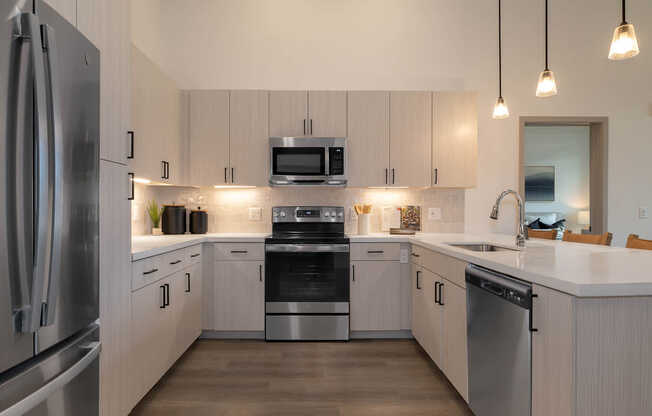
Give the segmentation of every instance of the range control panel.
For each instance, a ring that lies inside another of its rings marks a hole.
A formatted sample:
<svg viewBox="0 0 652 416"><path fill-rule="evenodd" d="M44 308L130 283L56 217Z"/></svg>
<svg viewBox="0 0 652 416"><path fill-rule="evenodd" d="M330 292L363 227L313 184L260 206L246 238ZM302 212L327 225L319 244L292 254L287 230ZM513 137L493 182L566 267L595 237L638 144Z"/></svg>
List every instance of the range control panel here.
<svg viewBox="0 0 652 416"><path fill-rule="evenodd" d="M272 222L276 223L283 222L315 222L338 223L344 223L344 207L314 206L309 207L303 206L291 206L287 207L272 207Z"/></svg>

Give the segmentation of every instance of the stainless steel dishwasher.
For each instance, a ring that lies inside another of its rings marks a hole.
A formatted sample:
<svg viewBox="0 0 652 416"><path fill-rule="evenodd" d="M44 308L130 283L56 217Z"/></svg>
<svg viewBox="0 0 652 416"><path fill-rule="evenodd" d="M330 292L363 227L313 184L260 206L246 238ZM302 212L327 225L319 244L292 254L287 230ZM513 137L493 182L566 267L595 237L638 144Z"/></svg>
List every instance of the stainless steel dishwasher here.
<svg viewBox="0 0 652 416"><path fill-rule="evenodd" d="M524 416L531 415L531 348L532 316L531 312L532 298L532 288L529 284L505 275L470 264L466 269L467 295L469 393L469 405L476 416Z"/></svg>

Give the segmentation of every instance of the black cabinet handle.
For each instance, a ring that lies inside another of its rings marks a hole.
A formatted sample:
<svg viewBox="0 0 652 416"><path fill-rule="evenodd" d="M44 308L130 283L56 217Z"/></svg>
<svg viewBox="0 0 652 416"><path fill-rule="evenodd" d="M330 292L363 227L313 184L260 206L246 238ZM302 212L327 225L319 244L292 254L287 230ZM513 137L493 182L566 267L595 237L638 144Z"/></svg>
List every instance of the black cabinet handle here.
<svg viewBox="0 0 652 416"><path fill-rule="evenodd" d="M532 306L531 310L530 308L529 321L529 328L530 332L538 332L538 329L533 327L533 309L534 299L539 297L538 296L537 294L533 294L531 295L532 301L531 300Z"/></svg>
<svg viewBox="0 0 652 416"><path fill-rule="evenodd" d="M170 306L170 285L168 283L164 284L164 285L166 289L167 295L167 299L166 303L164 300L165 306Z"/></svg>
<svg viewBox="0 0 652 416"><path fill-rule="evenodd" d="M234 183L235 182L234 169L232 166L231 171L231 183Z"/></svg>
<svg viewBox="0 0 652 416"><path fill-rule="evenodd" d="M130 150L128 156L127 154L127 159L134 159L134 147L135 135L134 131L128 131L127 133L130 138Z"/></svg>
<svg viewBox="0 0 652 416"><path fill-rule="evenodd" d="M164 309L166 306L166 289L165 285L161 285L160 287L162 290L162 305L160 305L160 309Z"/></svg>
<svg viewBox="0 0 652 416"><path fill-rule="evenodd" d="M162 161L163 172L162 179L169 179L169 162L165 161Z"/></svg>
<svg viewBox="0 0 652 416"><path fill-rule="evenodd" d="M421 256L420 255L415 253L411 253L411 257L412 256L417 258Z"/></svg>
<svg viewBox="0 0 652 416"><path fill-rule="evenodd" d="M144 272L143 271L143 275L148 275L156 272L160 269L157 268L155 268L148 271Z"/></svg>
<svg viewBox="0 0 652 416"><path fill-rule="evenodd" d="M249 252L246 250L231 250L231 254L246 254Z"/></svg>
<svg viewBox="0 0 652 416"><path fill-rule="evenodd" d="M195 258L201 255L199 254L201 253L197 253L193 254L189 257L194 258Z"/></svg>
<svg viewBox="0 0 652 416"><path fill-rule="evenodd" d="M439 282L435 282L434 291L434 299L436 304L439 304L438 293L438 288L441 283Z"/></svg>
<svg viewBox="0 0 652 416"><path fill-rule="evenodd" d="M313 133L313 121L314 120L310 119L310 135L314 134Z"/></svg>
<svg viewBox="0 0 652 416"><path fill-rule="evenodd" d="M169 263L170 265L174 265L178 264L182 262L182 260L177 260Z"/></svg>
<svg viewBox="0 0 652 416"><path fill-rule="evenodd" d="M227 177L228 173L228 169L226 166L224 169L224 182L226 183L228 182Z"/></svg>
<svg viewBox="0 0 652 416"><path fill-rule="evenodd" d="M262 270L263 266L261 265L259 265L259 281L261 282L263 281Z"/></svg>
<svg viewBox="0 0 652 416"><path fill-rule="evenodd" d="M438 168L435 168L434 171L434 184L437 185L438 183Z"/></svg>
<svg viewBox="0 0 652 416"><path fill-rule="evenodd" d="M191 277L190 273L186 273L187 282L187 286L186 293L190 293L191 291Z"/></svg>
<svg viewBox="0 0 652 416"><path fill-rule="evenodd" d="M439 297L438 301L439 305L444 306L443 299L442 290L443 292L444 283L442 282L440 283L439 284Z"/></svg>
<svg viewBox="0 0 652 416"><path fill-rule="evenodd" d="M382 250L368 250L367 254L382 254L385 252Z"/></svg>
<svg viewBox="0 0 652 416"><path fill-rule="evenodd" d="M130 194L127 199L131 201L135 199L135 175L133 172L129 172L128 175L130 183L130 190L131 188Z"/></svg>
<svg viewBox="0 0 652 416"><path fill-rule="evenodd" d="M388 184L388 170L389 169L385 168L385 183Z"/></svg>
<svg viewBox="0 0 652 416"><path fill-rule="evenodd" d="M355 265L352 265L352 281L356 282L355 281Z"/></svg>
<svg viewBox="0 0 652 416"><path fill-rule="evenodd" d="M419 279L421 271L417 271L416 274L416 288L419 290L421 290L421 288L419 284Z"/></svg>
<svg viewBox="0 0 652 416"><path fill-rule="evenodd" d="M167 170L166 175L166 179L170 180L170 163L166 161L166 166Z"/></svg>
<svg viewBox="0 0 652 416"><path fill-rule="evenodd" d="M392 168L392 184L395 184L395 170L396 169Z"/></svg>
<svg viewBox="0 0 652 416"><path fill-rule="evenodd" d="M306 131L307 121L305 118L303 121L303 134L306 135Z"/></svg>

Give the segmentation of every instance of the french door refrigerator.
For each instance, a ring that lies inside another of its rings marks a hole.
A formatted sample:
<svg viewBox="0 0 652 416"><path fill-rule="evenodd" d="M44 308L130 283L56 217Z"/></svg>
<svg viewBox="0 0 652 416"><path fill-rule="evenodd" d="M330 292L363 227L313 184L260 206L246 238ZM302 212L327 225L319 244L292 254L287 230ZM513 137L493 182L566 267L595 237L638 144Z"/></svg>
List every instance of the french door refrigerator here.
<svg viewBox="0 0 652 416"><path fill-rule="evenodd" d="M21 415L37 416L46 415L99 415L99 105L99 52L82 34L41 0L0 0L0 416Z"/></svg>

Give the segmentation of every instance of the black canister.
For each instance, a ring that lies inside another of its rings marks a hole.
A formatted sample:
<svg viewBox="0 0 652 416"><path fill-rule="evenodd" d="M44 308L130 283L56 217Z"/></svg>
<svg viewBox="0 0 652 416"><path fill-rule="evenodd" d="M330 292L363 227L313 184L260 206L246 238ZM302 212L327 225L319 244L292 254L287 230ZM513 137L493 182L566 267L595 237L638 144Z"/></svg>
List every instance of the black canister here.
<svg viewBox="0 0 652 416"><path fill-rule="evenodd" d="M190 214L190 232L193 234L207 234L207 224L208 220L206 212L201 210L201 206L196 210L192 210Z"/></svg>
<svg viewBox="0 0 652 416"><path fill-rule="evenodd" d="M165 205L164 207L161 221L163 234L184 234L186 231L186 210L185 206L179 205Z"/></svg>

